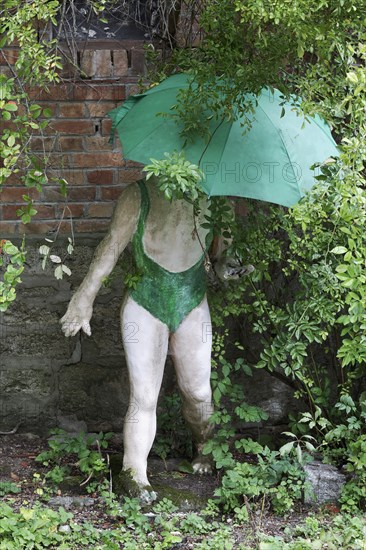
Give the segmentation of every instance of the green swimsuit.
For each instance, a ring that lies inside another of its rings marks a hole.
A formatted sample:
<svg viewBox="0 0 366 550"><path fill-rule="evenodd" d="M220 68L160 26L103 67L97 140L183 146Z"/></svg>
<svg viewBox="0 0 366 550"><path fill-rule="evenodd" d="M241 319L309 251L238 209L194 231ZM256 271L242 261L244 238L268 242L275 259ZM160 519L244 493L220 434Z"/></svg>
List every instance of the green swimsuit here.
<svg viewBox="0 0 366 550"><path fill-rule="evenodd" d="M144 181L139 181L141 200L140 214L137 229L132 240L136 265L142 276L134 289L130 290L131 297L154 316L166 324L171 332L175 332L185 317L196 307L200 304L206 294L206 283L204 263L204 254L195 265L185 271L176 273L167 271L145 253L143 245L143 239L145 224L150 208L150 201L147 189Z"/></svg>

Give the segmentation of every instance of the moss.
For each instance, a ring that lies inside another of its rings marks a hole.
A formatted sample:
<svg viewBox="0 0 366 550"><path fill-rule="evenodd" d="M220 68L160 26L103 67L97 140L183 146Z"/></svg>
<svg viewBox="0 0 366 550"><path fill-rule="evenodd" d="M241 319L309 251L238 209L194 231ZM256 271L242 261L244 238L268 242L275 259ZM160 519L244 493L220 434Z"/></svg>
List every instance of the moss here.
<svg viewBox="0 0 366 550"><path fill-rule="evenodd" d="M172 501L174 505L178 507L180 511L184 511L199 510L206 507L207 503L207 500L194 493L190 491L185 489L175 488L164 484L154 483L154 489L158 495L158 501L159 501L165 498Z"/></svg>
<svg viewBox="0 0 366 550"><path fill-rule="evenodd" d="M141 491L141 487L137 483L132 477L131 469L127 471L121 470L118 475L114 477L113 482L114 492L118 495L125 495L132 498L139 497Z"/></svg>
<svg viewBox="0 0 366 550"><path fill-rule="evenodd" d="M82 494L86 494L87 492L86 486L81 484L85 481L85 477L81 476L65 476L63 480L58 484L58 488L60 489L62 493Z"/></svg>

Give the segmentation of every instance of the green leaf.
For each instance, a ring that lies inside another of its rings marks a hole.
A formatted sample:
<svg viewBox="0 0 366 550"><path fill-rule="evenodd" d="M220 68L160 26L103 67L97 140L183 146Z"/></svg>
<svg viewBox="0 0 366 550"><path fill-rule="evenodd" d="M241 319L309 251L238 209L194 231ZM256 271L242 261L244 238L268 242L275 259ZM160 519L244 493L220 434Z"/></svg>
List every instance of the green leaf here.
<svg viewBox="0 0 366 550"><path fill-rule="evenodd" d="M336 246L338 247L334 247L331 251L331 253L336 254L343 254L347 252L347 248L346 248L343 246Z"/></svg>
<svg viewBox="0 0 366 550"><path fill-rule="evenodd" d="M14 135L10 135L8 139L7 138L7 143L9 147L13 147L15 143L15 137Z"/></svg>
<svg viewBox="0 0 366 550"><path fill-rule="evenodd" d="M69 276L71 275L71 271L66 265L62 264L62 269L64 273L65 273Z"/></svg>
<svg viewBox="0 0 366 550"><path fill-rule="evenodd" d="M55 278L58 279L62 279L63 277L63 272L62 265L58 265L55 270L54 273Z"/></svg>
<svg viewBox="0 0 366 550"><path fill-rule="evenodd" d="M279 450L281 456L286 455L284 454L289 454L293 448L295 443L294 441L291 441L282 446Z"/></svg>
<svg viewBox="0 0 366 550"><path fill-rule="evenodd" d="M18 110L18 107L16 103L14 102L9 102L5 104L3 108L4 109L9 112L14 112Z"/></svg>
<svg viewBox="0 0 366 550"><path fill-rule="evenodd" d="M359 83L358 82L358 77L356 72L352 71L347 73L347 79L350 83L355 84Z"/></svg>

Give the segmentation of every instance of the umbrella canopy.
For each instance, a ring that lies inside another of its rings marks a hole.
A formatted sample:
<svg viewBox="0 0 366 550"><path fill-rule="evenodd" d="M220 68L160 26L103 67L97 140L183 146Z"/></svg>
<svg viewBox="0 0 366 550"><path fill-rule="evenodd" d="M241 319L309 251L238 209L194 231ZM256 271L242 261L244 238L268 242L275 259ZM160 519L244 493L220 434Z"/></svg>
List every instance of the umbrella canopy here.
<svg viewBox="0 0 366 550"><path fill-rule="evenodd" d="M151 158L160 159L167 153L184 150L188 161L199 165L206 176L201 187L210 196L225 195L252 198L289 206L294 205L315 183L315 172L310 167L316 163L322 163L332 156L339 156L328 126L320 117L315 116L306 121L290 103L284 103L279 91L264 89L258 97L248 94L245 99L253 101L253 112L247 115L251 124L247 130L240 116L230 121L224 118L218 121L214 115L207 123L209 140L198 135L188 142L181 136L182 126L177 117L164 116L160 113L169 113L176 103L179 91L189 86L191 82L189 75L181 73L169 77L160 84L143 93L131 97L121 106L109 113L121 141L125 158L148 164Z"/></svg>

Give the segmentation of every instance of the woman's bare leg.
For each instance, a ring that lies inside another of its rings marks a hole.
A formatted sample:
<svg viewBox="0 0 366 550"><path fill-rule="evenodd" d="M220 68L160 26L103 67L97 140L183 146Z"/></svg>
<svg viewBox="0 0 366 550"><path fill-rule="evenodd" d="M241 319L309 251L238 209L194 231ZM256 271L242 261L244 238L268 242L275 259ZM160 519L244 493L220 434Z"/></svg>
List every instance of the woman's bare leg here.
<svg viewBox="0 0 366 550"><path fill-rule="evenodd" d="M130 470L133 478L141 487L149 485L147 474L147 458L154 440L156 432L156 408L163 375L167 352L169 336L168 327L135 302L129 296L122 310L121 320L123 340L130 380L130 401L124 425L124 449L123 470Z"/></svg>
<svg viewBox="0 0 366 550"><path fill-rule="evenodd" d="M211 470L209 460L204 458L201 453L203 445L212 430L208 420L213 411L212 405L210 379L211 367L211 351L212 345L211 322L206 296L199 306L191 311L171 337L170 346L176 370L178 382L183 402L183 414L191 429L196 444L198 448L198 456L193 464L195 471L204 472Z"/></svg>

